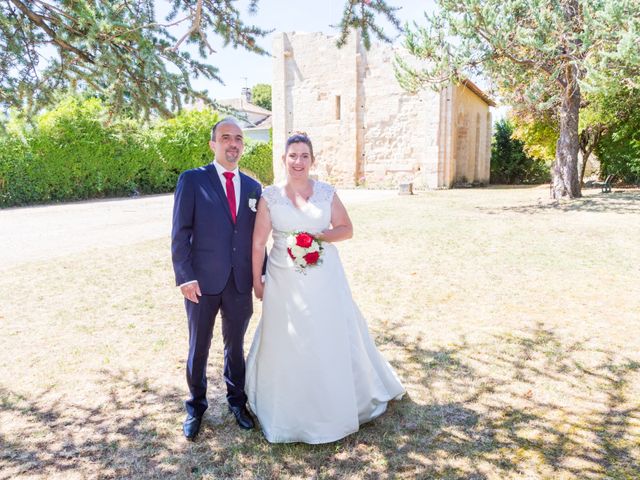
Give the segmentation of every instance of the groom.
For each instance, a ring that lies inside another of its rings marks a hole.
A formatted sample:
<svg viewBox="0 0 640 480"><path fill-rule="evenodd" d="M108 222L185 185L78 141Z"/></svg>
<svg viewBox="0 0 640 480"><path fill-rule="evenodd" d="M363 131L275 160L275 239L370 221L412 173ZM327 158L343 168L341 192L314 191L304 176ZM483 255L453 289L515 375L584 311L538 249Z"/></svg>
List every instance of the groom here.
<svg viewBox="0 0 640 480"><path fill-rule="evenodd" d="M247 398L244 391L245 367L243 340L253 310L252 297L251 246L255 215L255 205L261 194L261 184L238 171L238 163L243 152L243 133L234 118L224 118L212 128L210 146L215 158L211 164L184 172L178 179L174 202L172 234L172 258L176 281L184 297L189 329L189 350L186 373L191 398L185 402L187 414L183 427L184 436L192 441L199 431L203 415L208 406L206 395L207 382L206 369L213 329L217 314L221 313L222 331L224 346L224 378L226 383L229 408L241 429L252 429L254 422L246 407Z"/></svg>

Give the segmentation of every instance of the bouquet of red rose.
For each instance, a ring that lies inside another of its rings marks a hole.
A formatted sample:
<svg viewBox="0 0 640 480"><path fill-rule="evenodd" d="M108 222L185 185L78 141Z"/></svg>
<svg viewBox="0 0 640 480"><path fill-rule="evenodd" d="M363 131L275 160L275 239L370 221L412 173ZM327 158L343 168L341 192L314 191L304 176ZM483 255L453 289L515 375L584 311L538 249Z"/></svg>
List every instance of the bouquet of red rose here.
<svg viewBox="0 0 640 480"><path fill-rule="evenodd" d="M323 249L321 242L308 232L296 231L288 235L287 242L287 250L290 257L298 269L302 272L307 268L311 266L315 266L321 263L321 257Z"/></svg>

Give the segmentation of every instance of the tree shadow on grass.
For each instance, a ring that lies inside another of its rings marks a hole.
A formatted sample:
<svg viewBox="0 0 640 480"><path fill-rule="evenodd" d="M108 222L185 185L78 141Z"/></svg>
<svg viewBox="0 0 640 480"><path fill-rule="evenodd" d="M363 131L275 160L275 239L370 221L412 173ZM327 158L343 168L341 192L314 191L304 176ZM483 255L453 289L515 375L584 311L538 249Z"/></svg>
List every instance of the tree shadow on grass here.
<svg viewBox="0 0 640 480"><path fill-rule="evenodd" d="M568 478L640 478L640 403L629 389L633 381L638 382L640 363L618 356L616 352L590 348L582 341L563 342L554 332L539 325L535 328L496 337L486 344L469 344L463 340L456 346L434 351L393 333L384 335L385 341L404 347L414 365L397 363L396 368L402 377L418 381L426 391L446 392L445 398L457 398L458 402L432 403L416 410L414 405L407 405L399 413L400 417L420 415L423 427L419 435L409 440L415 451L421 451L433 462L425 470L426 478L482 478L486 471L499 478L510 478L521 475L535 475ZM575 402L565 401L557 395L550 400L546 392L535 388L561 389L570 392ZM468 466L456 472L447 472L447 466L460 460ZM587 369L584 365L584 358L597 359ZM513 385L530 385L520 390ZM416 370L423 372L418 380ZM402 331L395 327L392 332Z"/></svg>
<svg viewBox="0 0 640 480"><path fill-rule="evenodd" d="M179 442L179 419L182 415L181 400L183 393L172 389L155 389L149 386L149 381L125 373L104 371L101 383L108 391L107 398L81 403L66 399L49 402L51 391L39 392L31 398L13 393L7 387L0 387L0 412L5 422L2 437L2 453L0 457L0 478L15 478L23 475L49 477L72 472L90 478L166 478L181 470L190 472L190 467L184 463L185 442ZM202 452L215 458L216 452Z"/></svg>
<svg viewBox="0 0 640 480"><path fill-rule="evenodd" d="M3 429L0 435L0 478L17 478L23 475L44 478L74 473L89 478L194 478L202 473L202 463L224 466L227 445L220 446L218 435L228 440L238 435L230 419L208 414L199 443L188 443L181 436L180 426L184 415L182 407L184 392L173 389L153 389L147 379L134 378L123 372L114 373L105 371L101 383L109 390L108 399L99 401L98 405L87 406L69 400L48 401L52 391L34 392L33 398L17 394L5 387L0 387L0 411L3 421Z"/></svg>
<svg viewBox="0 0 640 480"><path fill-rule="evenodd" d="M5 387L0 389L0 414L3 420L0 478L63 476L72 473L91 478L350 478L382 479L391 478L485 479L529 476L573 478L640 478L637 454L640 407L629 398L628 389L640 370L640 365L605 350L591 350L582 342L565 343L552 331L540 327L495 337L485 344L462 342L442 349L425 349L418 340L403 337L399 327L384 333L379 342L398 346L406 355L395 367L410 392L402 401L391 402L386 413L343 440L325 445L286 444L270 445L258 431L240 431L226 411L221 386L211 385L210 406L200 435L195 443L186 442L181 436L184 391L170 387L153 387L153 381L124 372L103 371L100 383L106 398L89 405L61 397L51 402L54 392L45 391L26 399ZM555 402L536 390L543 383L572 391L577 404ZM511 388L529 382L534 393ZM583 359L593 355L598 360L587 365Z"/></svg>
<svg viewBox="0 0 640 480"><path fill-rule="evenodd" d="M535 204L508 206L498 208L492 207L477 207L478 210L487 214L498 214L508 212L527 214L536 214L548 212L579 212L602 213L631 214L640 214L640 190L625 191L615 190L611 193L605 194L603 193L572 200L550 201L540 201Z"/></svg>

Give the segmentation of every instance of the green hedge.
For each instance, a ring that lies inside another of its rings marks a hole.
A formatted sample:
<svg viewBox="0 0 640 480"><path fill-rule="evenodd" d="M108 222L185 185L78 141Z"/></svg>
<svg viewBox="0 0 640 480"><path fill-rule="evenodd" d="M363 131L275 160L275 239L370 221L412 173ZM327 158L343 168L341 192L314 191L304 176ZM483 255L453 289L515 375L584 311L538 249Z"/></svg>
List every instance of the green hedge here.
<svg viewBox="0 0 640 480"><path fill-rule="evenodd" d="M181 172L210 162L212 157L208 144L211 126L219 119L218 113L210 109L184 111L173 119L157 121L146 126L128 119L113 119L100 100L70 97L63 100L52 110L37 117L32 125L9 128L0 133L0 207L49 202L131 195L135 193L160 193L172 191ZM264 184L270 184L273 180L271 144L247 141L241 166L248 169Z"/></svg>
<svg viewBox="0 0 640 480"><path fill-rule="evenodd" d="M98 99L91 99L81 102L70 98L61 102L55 110L43 114L37 119L36 129L31 132L29 146L32 153L31 170L28 181L36 185L38 194L36 201L56 201L91 198L123 193L124 185L135 178L136 165L124 162L121 154L122 146L116 134L116 128L107 122L108 114Z"/></svg>
<svg viewBox="0 0 640 480"><path fill-rule="evenodd" d="M26 141L14 133L6 135L0 136L0 206L5 206L36 202L41 195L38 184L30 181L30 178L34 177L33 164L33 156Z"/></svg>
<svg viewBox="0 0 640 480"><path fill-rule="evenodd" d="M142 182L141 186L143 191L171 191L175 187L177 179L181 172L211 162L213 155L208 145L211 128L219 119L219 115L210 109L184 111L175 118L158 122L149 131L150 150L154 153L149 160L142 166L141 177Z"/></svg>
<svg viewBox="0 0 640 480"><path fill-rule="evenodd" d="M620 182L628 184L640 185L640 111L633 111L625 121L613 126L603 137L596 148L596 153L601 165L600 176L603 180L610 174L614 175L614 182Z"/></svg>
<svg viewBox="0 0 640 480"><path fill-rule="evenodd" d="M243 171L259 180L263 185L272 185L274 178L272 158L272 144L268 143L253 141L245 141L245 147L240 166Z"/></svg>
<svg viewBox="0 0 640 480"><path fill-rule="evenodd" d="M512 137L513 133L513 125L505 118L495 124L495 132L493 138L490 165L490 183L495 184L537 184L550 182L550 167L544 161L536 159L527 155L524 150L524 143Z"/></svg>

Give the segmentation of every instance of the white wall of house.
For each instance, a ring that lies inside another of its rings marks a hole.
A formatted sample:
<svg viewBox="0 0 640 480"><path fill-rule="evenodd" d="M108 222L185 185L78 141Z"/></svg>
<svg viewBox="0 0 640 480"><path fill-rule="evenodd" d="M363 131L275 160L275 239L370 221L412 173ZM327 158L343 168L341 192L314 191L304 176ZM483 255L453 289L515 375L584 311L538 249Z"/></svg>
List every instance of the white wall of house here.
<svg viewBox="0 0 640 480"><path fill-rule="evenodd" d="M270 138L270 132L268 128L264 129L258 128L244 128L243 131L244 136L252 140L268 143Z"/></svg>

